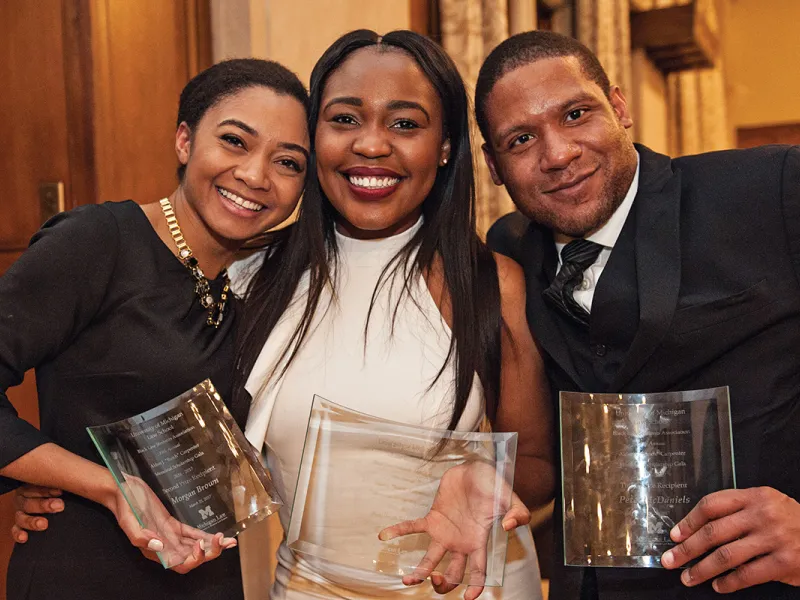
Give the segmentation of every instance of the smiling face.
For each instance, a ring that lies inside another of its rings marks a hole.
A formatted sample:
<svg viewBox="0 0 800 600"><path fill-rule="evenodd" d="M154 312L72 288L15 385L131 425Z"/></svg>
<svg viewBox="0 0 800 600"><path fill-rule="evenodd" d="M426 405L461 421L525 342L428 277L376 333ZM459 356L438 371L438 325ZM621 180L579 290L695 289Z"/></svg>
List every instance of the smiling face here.
<svg viewBox="0 0 800 600"><path fill-rule="evenodd" d="M223 245L240 243L281 223L291 215L302 193L307 165L309 142L305 111L301 103L291 96L281 95L263 86L248 87L224 98L207 110L192 132L182 123L176 135L176 150L180 161L187 167L180 187L193 221L199 220L204 228Z"/></svg>
<svg viewBox="0 0 800 600"><path fill-rule="evenodd" d="M613 87L609 99L598 85L584 74L575 57L543 58L512 70L498 80L487 99L486 112L491 139L484 146L484 154L496 185L504 184L520 211L536 222L569 237L583 237L603 226L624 199L635 174L637 159L635 148L625 132L632 124L625 99L618 88Z"/></svg>
<svg viewBox="0 0 800 600"><path fill-rule="evenodd" d="M317 170L322 190L339 215L337 226L346 235L365 239L388 237L409 228L420 217L423 202L433 186L438 171L449 155L449 143L443 140L443 119L440 99L435 89L418 65L408 54L398 50L379 50L373 46L354 51L328 78L323 90L315 138Z"/></svg>

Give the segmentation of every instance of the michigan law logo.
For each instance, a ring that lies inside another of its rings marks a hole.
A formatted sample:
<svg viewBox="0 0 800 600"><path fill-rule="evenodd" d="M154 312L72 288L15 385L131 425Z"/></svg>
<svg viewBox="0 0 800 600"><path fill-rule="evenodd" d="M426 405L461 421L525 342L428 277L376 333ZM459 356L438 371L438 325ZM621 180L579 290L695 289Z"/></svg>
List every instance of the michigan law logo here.
<svg viewBox="0 0 800 600"><path fill-rule="evenodd" d="M198 510L200 517L204 520L208 519L214 516L214 511L213 513L212 507L207 505L206 507L201 508Z"/></svg>

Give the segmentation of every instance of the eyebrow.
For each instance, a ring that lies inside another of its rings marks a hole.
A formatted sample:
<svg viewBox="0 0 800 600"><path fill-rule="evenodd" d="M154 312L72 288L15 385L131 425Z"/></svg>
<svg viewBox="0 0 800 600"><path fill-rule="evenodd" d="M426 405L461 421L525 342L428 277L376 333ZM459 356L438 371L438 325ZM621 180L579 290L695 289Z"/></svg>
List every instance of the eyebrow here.
<svg viewBox="0 0 800 600"><path fill-rule="evenodd" d="M336 97L330 100L324 107L323 112L335 104L343 104L351 106L359 107L363 106L363 101L357 97L347 96L341 97Z"/></svg>
<svg viewBox="0 0 800 600"><path fill-rule="evenodd" d="M287 150L294 151L302 153L307 161L310 158L308 150L301 145L289 142L280 142L278 145L279 147Z"/></svg>
<svg viewBox="0 0 800 600"><path fill-rule="evenodd" d="M252 127L238 119L230 118L222 121L218 124L218 128L225 125L232 125L237 127L241 129L247 133L255 137L258 137L258 132Z"/></svg>
<svg viewBox="0 0 800 600"><path fill-rule="evenodd" d="M428 112L422 105L418 103L413 101L399 100L393 100L386 106L390 110L411 109L418 110L425 114L426 118L430 121L430 116Z"/></svg>
<svg viewBox="0 0 800 600"><path fill-rule="evenodd" d="M581 93L567 100L557 107L557 112L564 112L572 105L584 102L596 102L597 100L593 95L586 93Z"/></svg>
<svg viewBox="0 0 800 600"><path fill-rule="evenodd" d="M524 124L517 124L505 130L502 130L501 133L496 136L494 140L494 146L500 146L505 139L511 135L525 130L530 128Z"/></svg>
<svg viewBox="0 0 800 600"><path fill-rule="evenodd" d="M389 110L414 109L422 112L430 122L430 116L427 110L420 104L414 101L400 100L393 100L388 103L387 108ZM364 103L359 97L344 96L342 97L336 97L330 100L323 108L323 112L335 104L343 104L356 107L362 107Z"/></svg>

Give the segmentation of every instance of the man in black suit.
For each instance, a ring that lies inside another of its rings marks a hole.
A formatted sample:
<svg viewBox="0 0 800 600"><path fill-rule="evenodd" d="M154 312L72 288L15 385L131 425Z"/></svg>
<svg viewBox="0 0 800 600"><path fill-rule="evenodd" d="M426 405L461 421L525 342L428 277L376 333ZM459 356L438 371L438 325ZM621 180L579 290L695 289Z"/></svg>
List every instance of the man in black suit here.
<svg viewBox="0 0 800 600"><path fill-rule="evenodd" d="M630 141L625 130L633 124L621 89L611 85L595 55L573 39L546 32L532 32L514 36L496 48L483 64L476 89L476 115L486 142L483 148L495 184L506 186L519 211L500 219L488 234L490 246L520 263L526 273L528 322L543 352L553 390L648 393L730 386L738 490L724 490L705 497L673 531L672 539L680 543L661 557L667 571L651 569L587 569L559 566L552 580L551 598L591 600L709 598L732 591L735 598L769 599L800 598L800 533L800 411L800 148L783 146L713 153L673 160ZM557 565L563 564L560 540L560 509L557 505ZM708 552L708 556L689 568L680 567Z"/></svg>

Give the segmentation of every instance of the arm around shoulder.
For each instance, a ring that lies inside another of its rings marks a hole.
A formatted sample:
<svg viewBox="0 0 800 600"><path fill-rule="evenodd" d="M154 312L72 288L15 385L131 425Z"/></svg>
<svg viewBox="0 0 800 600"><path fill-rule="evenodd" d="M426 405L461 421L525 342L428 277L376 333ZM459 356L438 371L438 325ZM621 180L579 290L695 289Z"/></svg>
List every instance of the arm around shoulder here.
<svg viewBox="0 0 800 600"><path fill-rule="evenodd" d="M527 505L532 508L546 504L552 498L555 486L553 416L549 389L542 359L531 333L526 316L526 287L522 268L514 261L504 256L496 254L504 330L502 336L501 396L496 421L493 426L496 431L518 431L517 465L515 479L515 490Z"/></svg>
<svg viewBox="0 0 800 600"><path fill-rule="evenodd" d="M519 241L523 236L527 230L530 224L529 220L519 212L514 212L504 216L499 219L492 225L487 233L487 244L494 253L517 259L517 249Z"/></svg>

